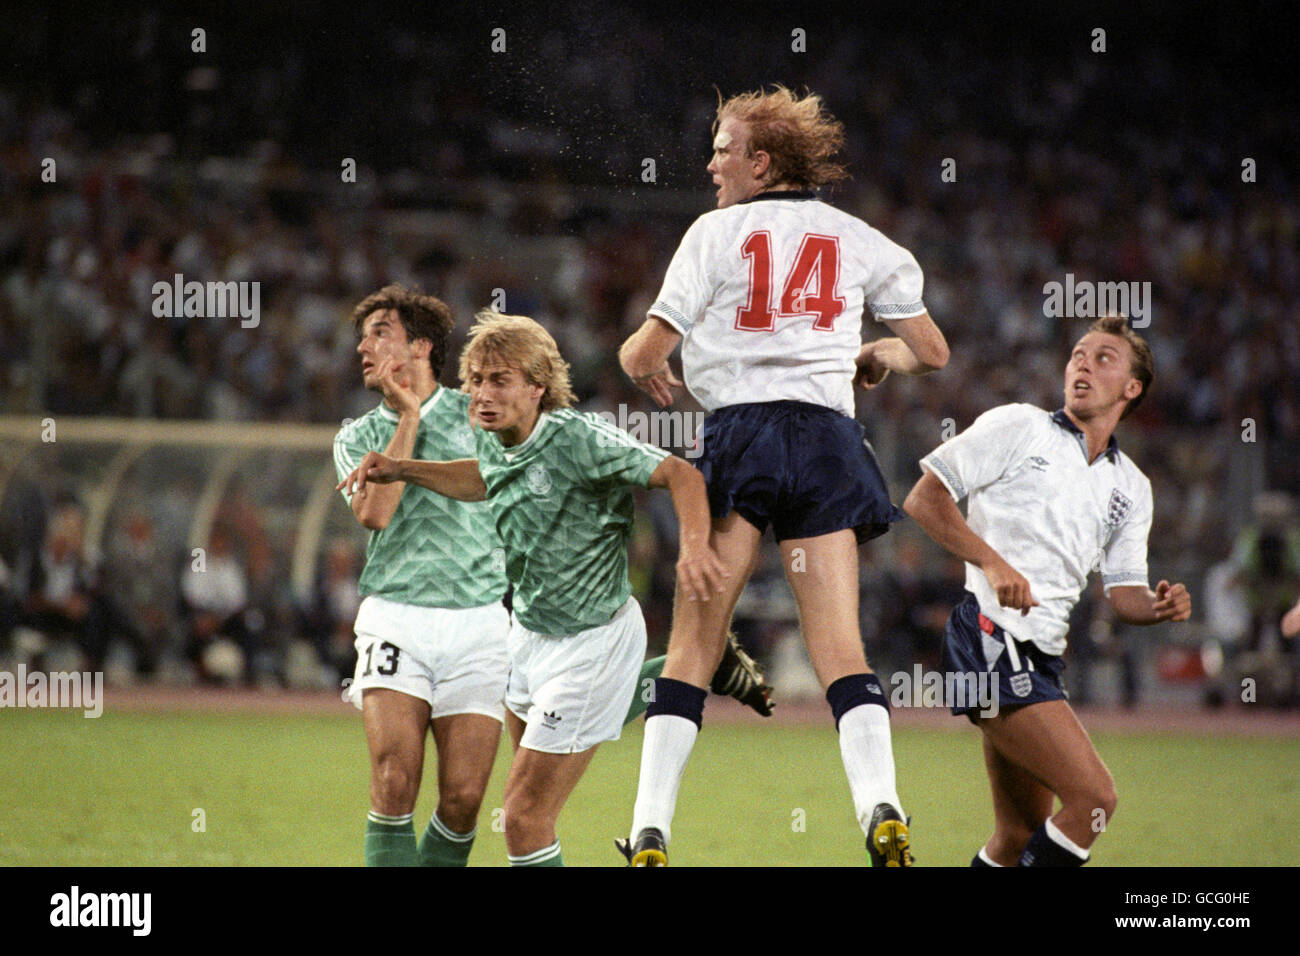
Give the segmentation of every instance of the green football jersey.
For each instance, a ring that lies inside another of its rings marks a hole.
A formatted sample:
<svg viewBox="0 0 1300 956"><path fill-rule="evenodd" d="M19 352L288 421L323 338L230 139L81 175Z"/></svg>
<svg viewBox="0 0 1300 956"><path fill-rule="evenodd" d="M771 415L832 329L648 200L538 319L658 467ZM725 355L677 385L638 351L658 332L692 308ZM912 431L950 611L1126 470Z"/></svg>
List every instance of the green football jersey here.
<svg viewBox="0 0 1300 956"><path fill-rule="evenodd" d="M505 551L508 577L514 586L513 612L529 630L549 635L569 635L607 622L631 596L626 545L634 520L632 485L644 487L668 453L637 441L597 415L564 409L542 414L529 438L517 446L505 448L495 433L476 429L479 467Z"/></svg>
<svg viewBox="0 0 1300 956"><path fill-rule="evenodd" d="M358 591L363 595L379 595L397 602L425 607L460 608L483 606L501 600L506 590L504 551L496 534L492 513L485 502L461 502L408 482L391 521L383 531L371 531ZM468 420L468 395L439 386L423 404L412 458L441 461L473 458L475 451L474 434ZM367 451L384 451L398 426L399 415L381 401L381 405L339 430L334 443L335 464L340 480L357 467Z"/></svg>

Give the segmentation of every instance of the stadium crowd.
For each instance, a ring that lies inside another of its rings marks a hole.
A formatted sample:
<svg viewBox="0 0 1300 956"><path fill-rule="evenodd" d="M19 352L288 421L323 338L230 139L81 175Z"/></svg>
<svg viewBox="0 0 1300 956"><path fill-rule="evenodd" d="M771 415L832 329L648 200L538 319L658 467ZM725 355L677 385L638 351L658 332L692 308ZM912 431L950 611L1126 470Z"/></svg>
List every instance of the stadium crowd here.
<svg viewBox="0 0 1300 956"><path fill-rule="evenodd" d="M1086 51L1065 59L1027 48L996 58L969 39L930 44L910 35L881 39L847 28L810 58L789 54L789 39L752 23L728 37L588 4L507 35L520 54L489 71L479 66L482 24L447 26L454 41L409 29L376 30L365 50L395 67L372 82L362 55L340 71L300 38L267 62L230 58L195 67L169 16L133 20L110 58L121 82L0 86L0 413L333 424L366 411L377 399L362 389L348 312L362 296L393 280L443 296L462 324L500 291L510 311L534 316L555 333L585 410L652 409L616 370L615 348L643 320L680 233L711 202L705 172L714 84L729 92L776 80L817 90L849 124L850 183L828 197L915 251L926 274L926 303L953 347L950 365L935 379L893 382L860 398L859 411L899 492L918 475L916 460L985 409L1012 400L1057 407L1064 354L1082 323L1044 315L1044 284L1055 281L1149 282L1155 390L1118 436L1152 480L1157 508L1151 562L1197 583L1215 563L1229 561L1258 491L1300 495L1300 208L1294 179L1300 117L1266 90L1244 89L1151 46L1116 69ZM291 532L274 532L256 495L221 513L208 547L206 587L186 586L184 536L142 503L90 549L81 540L82 507L71 488L17 472L0 503L0 629L70 631L91 661L104 662L112 634L129 635L129 669L228 674L203 663L203 646L218 634L240 649L247 679L285 681L290 647L306 642L334 676L348 675L358 540L329 542L313 599L291 603L280 594ZM904 531L864 568L863 626L870 653L901 666L935 653L933 641L962 574ZM260 322L158 316L153 284L188 279L260 283ZM666 633L672 583L672 510L650 498L632 553L652 638ZM746 639L771 657L793 613L772 552L739 612ZM723 45L774 50L771 68L706 55ZM36 30L29 50L72 59L93 34L63 48ZM670 77L655 64L676 55L688 68ZM356 182L340 174L340 158L356 158ZM1300 559L1283 570L1300 596ZM944 159L955 158L956 181L940 176ZM55 159L56 180L42 179L45 158ZM644 158L655 159L656 179L644 181Z"/></svg>

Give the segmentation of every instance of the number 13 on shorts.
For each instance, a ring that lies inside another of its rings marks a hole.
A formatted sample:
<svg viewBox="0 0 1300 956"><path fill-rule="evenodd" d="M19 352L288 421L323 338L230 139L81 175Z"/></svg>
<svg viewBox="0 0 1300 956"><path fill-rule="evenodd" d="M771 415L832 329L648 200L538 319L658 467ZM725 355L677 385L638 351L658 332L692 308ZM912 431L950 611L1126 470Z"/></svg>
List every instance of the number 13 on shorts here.
<svg viewBox="0 0 1300 956"><path fill-rule="evenodd" d="M378 650L381 655L387 655L373 671L382 676L392 676L396 674L400 655L400 649L391 643L386 641L378 644ZM373 641L365 648L366 667L361 676L366 677L371 676L374 665L374 657L376 645Z"/></svg>

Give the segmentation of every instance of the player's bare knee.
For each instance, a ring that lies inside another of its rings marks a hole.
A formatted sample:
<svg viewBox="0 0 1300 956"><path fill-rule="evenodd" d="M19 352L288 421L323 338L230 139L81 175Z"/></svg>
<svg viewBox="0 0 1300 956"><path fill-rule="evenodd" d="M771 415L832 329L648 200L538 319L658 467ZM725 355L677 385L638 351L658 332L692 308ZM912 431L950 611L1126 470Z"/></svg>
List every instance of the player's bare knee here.
<svg viewBox="0 0 1300 956"><path fill-rule="evenodd" d="M384 813L401 814L410 812L414 806L418 784L418 778L397 754L381 756L373 769L371 786L372 798L376 805L375 809Z"/></svg>
<svg viewBox="0 0 1300 956"><path fill-rule="evenodd" d="M1062 804L1076 815L1088 818L1103 825L1113 818L1117 805L1117 796L1113 782L1107 773L1106 777L1085 781L1072 793L1062 795Z"/></svg>
<svg viewBox="0 0 1300 956"><path fill-rule="evenodd" d="M1106 822L1114 818L1118 801L1117 794L1112 781L1107 779L1105 786L1099 789L1095 809L1101 811Z"/></svg>
<svg viewBox="0 0 1300 956"><path fill-rule="evenodd" d="M448 827L457 832L467 832L474 827L482 802L482 792L474 785L453 785L440 792L437 810L438 816Z"/></svg>
<svg viewBox="0 0 1300 956"><path fill-rule="evenodd" d="M550 834L555 821L542 803L525 798L507 799L504 809L504 827L507 844L511 852L524 852L544 846L550 842Z"/></svg>

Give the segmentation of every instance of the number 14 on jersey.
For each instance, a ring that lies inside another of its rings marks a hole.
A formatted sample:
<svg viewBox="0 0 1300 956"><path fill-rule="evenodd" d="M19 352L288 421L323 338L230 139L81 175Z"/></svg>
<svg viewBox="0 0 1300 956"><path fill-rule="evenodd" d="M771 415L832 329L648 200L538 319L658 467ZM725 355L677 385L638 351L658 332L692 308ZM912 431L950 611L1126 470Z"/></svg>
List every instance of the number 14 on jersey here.
<svg viewBox="0 0 1300 956"><path fill-rule="evenodd" d="M834 320L845 310L845 300L837 295L840 261L839 239L835 236L805 234L787 276L780 296L779 315L784 318L816 315L812 328L819 331L834 331ZM773 332L778 311L772 303L774 269L771 236L767 229L750 233L741 246L742 255L749 260L749 292L746 304L738 309L734 327L740 331Z"/></svg>

